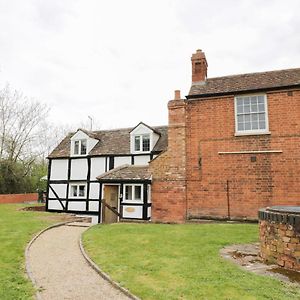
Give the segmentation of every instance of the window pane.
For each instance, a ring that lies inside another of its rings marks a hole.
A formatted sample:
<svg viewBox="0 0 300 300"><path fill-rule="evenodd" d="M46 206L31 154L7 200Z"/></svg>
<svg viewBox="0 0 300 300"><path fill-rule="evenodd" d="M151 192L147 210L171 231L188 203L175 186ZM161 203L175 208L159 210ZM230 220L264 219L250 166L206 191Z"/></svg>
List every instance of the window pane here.
<svg viewBox="0 0 300 300"><path fill-rule="evenodd" d="M264 113L260 113L259 115L258 113L259 121L265 121L265 114Z"/></svg>
<svg viewBox="0 0 300 300"><path fill-rule="evenodd" d="M140 151L140 136L135 136L135 145L134 143L135 146L134 147L135 151Z"/></svg>
<svg viewBox="0 0 300 300"><path fill-rule="evenodd" d="M243 106L243 98L237 98L237 106Z"/></svg>
<svg viewBox="0 0 300 300"><path fill-rule="evenodd" d="M241 115L237 117L238 124L239 123L243 123L244 121L244 115Z"/></svg>
<svg viewBox="0 0 300 300"><path fill-rule="evenodd" d="M135 200L141 200L141 186L135 186Z"/></svg>
<svg viewBox="0 0 300 300"><path fill-rule="evenodd" d="M250 105L250 99L251 98L247 97L242 98L244 99L244 105Z"/></svg>
<svg viewBox="0 0 300 300"><path fill-rule="evenodd" d="M251 112L256 112L258 111L257 98L258 97L251 97Z"/></svg>
<svg viewBox="0 0 300 300"><path fill-rule="evenodd" d="M143 138L143 151L150 151L150 136L148 135L144 135Z"/></svg>
<svg viewBox="0 0 300 300"><path fill-rule="evenodd" d="M251 106L253 104L257 104L257 96L253 96L250 98Z"/></svg>
<svg viewBox="0 0 300 300"><path fill-rule="evenodd" d="M87 150L87 141L85 140L81 140L81 153L82 155L86 154Z"/></svg>
<svg viewBox="0 0 300 300"><path fill-rule="evenodd" d="M258 121L258 114L252 114L251 117L251 122L255 122Z"/></svg>
<svg viewBox="0 0 300 300"><path fill-rule="evenodd" d="M239 114L243 113L243 105L237 105L237 113Z"/></svg>
<svg viewBox="0 0 300 300"><path fill-rule="evenodd" d="M132 186L125 186L125 200L132 200Z"/></svg>
<svg viewBox="0 0 300 300"><path fill-rule="evenodd" d="M251 130L251 123L249 122L250 123L245 123L245 130Z"/></svg>
<svg viewBox="0 0 300 300"><path fill-rule="evenodd" d="M260 112L264 112L265 110L265 98L262 96L258 96L258 111Z"/></svg>
<svg viewBox="0 0 300 300"><path fill-rule="evenodd" d="M259 104L258 107L258 111L260 112L264 112L265 110L265 105L263 104Z"/></svg>
<svg viewBox="0 0 300 300"><path fill-rule="evenodd" d="M265 121L260 121L259 124L259 129L266 129L266 126Z"/></svg>
<svg viewBox="0 0 300 300"><path fill-rule="evenodd" d="M71 195L75 197L77 197L77 186L71 186Z"/></svg>
<svg viewBox="0 0 300 300"><path fill-rule="evenodd" d="M79 141L75 141L74 144L74 154L79 154Z"/></svg>
<svg viewBox="0 0 300 300"><path fill-rule="evenodd" d="M244 119L246 123L250 123L250 115L248 114L246 115L244 115Z"/></svg>
<svg viewBox="0 0 300 300"><path fill-rule="evenodd" d="M246 104L248 105L244 105L244 113L250 113L250 104Z"/></svg>
<svg viewBox="0 0 300 300"><path fill-rule="evenodd" d="M84 197L85 195L85 186L84 185L80 185L79 188L79 195L80 197Z"/></svg>
<svg viewBox="0 0 300 300"><path fill-rule="evenodd" d="M239 131L243 131L244 129L244 123L238 123L238 129Z"/></svg>
<svg viewBox="0 0 300 300"><path fill-rule="evenodd" d="M256 122L252 122L252 130L257 130L258 128L258 121L254 121Z"/></svg>
<svg viewBox="0 0 300 300"><path fill-rule="evenodd" d="M257 96L258 102L260 104L264 104L265 100L264 102L264 96Z"/></svg>

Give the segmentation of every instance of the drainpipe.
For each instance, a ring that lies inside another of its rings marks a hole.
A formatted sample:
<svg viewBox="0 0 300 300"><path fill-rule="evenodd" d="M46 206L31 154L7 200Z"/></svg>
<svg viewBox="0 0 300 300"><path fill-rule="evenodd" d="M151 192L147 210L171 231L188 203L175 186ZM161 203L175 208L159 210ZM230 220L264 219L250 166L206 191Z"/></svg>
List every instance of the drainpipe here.
<svg viewBox="0 0 300 300"><path fill-rule="evenodd" d="M229 187L229 180L226 181L227 198L227 211L229 221L231 219L230 212L230 202Z"/></svg>

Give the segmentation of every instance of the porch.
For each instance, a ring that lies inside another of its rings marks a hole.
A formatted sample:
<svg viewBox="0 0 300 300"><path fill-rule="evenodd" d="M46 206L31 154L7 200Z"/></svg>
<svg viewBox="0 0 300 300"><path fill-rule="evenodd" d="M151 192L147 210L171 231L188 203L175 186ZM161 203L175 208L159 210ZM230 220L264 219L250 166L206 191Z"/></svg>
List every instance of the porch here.
<svg viewBox="0 0 300 300"><path fill-rule="evenodd" d="M124 165L107 172L97 177L98 181L100 182L101 200L101 223L112 223L120 221L121 219L130 220L150 220L151 216L151 175L148 166L142 166Z"/></svg>

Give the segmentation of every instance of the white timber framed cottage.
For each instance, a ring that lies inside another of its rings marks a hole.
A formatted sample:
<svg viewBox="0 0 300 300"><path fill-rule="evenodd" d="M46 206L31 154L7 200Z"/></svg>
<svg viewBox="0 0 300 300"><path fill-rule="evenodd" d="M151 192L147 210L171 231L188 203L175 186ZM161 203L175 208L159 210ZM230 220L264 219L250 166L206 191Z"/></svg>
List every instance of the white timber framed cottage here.
<svg viewBox="0 0 300 300"><path fill-rule="evenodd" d="M66 212L94 216L98 222L111 223L120 219L151 220L151 175L147 164L159 154L167 149L167 126L151 127L141 122L136 127L112 130L92 131L92 132L80 129L64 138L48 157L49 161L46 210L54 212Z"/></svg>

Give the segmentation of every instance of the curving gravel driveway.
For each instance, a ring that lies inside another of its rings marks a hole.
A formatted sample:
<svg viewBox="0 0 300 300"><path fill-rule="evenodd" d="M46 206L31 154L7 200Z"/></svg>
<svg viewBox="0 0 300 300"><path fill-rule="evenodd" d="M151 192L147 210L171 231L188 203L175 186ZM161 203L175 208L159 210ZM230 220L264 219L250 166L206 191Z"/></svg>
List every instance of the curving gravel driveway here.
<svg viewBox="0 0 300 300"><path fill-rule="evenodd" d="M31 275L35 281L39 291L38 296L39 299L56 300L68 299L72 300L107 299L130 299L105 280L90 267L82 255L79 246L79 240L81 233L87 229L86 227L72 226L63 225L59 227L53 228L41 234L33 243L29 249L27 259L27 263L30 267Z"/></svg>

